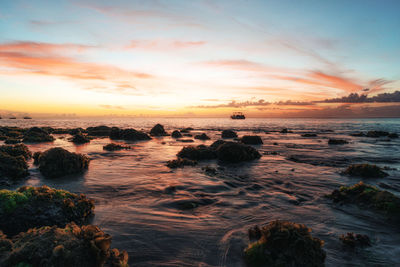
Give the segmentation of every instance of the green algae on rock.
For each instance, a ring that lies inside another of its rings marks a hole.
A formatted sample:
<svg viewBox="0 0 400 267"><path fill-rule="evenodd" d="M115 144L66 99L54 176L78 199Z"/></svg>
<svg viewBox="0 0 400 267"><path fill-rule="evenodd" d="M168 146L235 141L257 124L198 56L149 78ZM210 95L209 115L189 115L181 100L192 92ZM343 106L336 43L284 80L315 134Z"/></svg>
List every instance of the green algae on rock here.
<svg viewBox="0 0 400 267"><path fill-rule="evenodd" d="M97 226L91 225L79 226L74 223L69 223L63 229L56 226L48 226L30 229L17 235L10 239L0 232L0 265L6 267L24 266L41 267L50 267L54 266L63 267L96 267L100 266L113 267L128 267L128 255L126 251L121 251L111 248L111 236L100 230Z"/></svg>
<svg viewBox="0 0 400 267"><path fill-rule="evenodd" d="M382 170L383 169L375 165L367 164L353 164L346 168L347 169L342 172L342 174L351 176L355 176L369 178L380 178L388 176L388 174Z"/></svg>
<svg viewBox="0 0 400 267"><path fill-rule="evenodd" d="M68 223L72 221L82 225L93 213L94 207L94 201L86 198L83 194L79 195L63 190L52 189L47 186L37 187L32 187L24 186L15 191L5 190L0 190L0 229L8 235L13 235L29 229L29 228L55 225L63 227Z"/></svg>
<svg viewBox="0 0 400 267"><path fill-rule="evenodd" d="M82 173L88 168L90 160L86 155L79 154L70 152L60 147L55 147L57 148L52 148L40 154L40 157L38 158L39 168L40 172L45 176L51 178L55 178L64 176L72 174Z"/></svg>
<svg viewBox="0 0 400 267"><path fill-rule="evenodd" d="M259 237L258 241L250 244L244 251L244 256L248 266L254 267L261 266L284 266L315 267L324 266L324 263L326 255L325 251L322 249L323 243L320 239L312 237L310 233L311 229L302 224L284 221L273 221L261 228L255 228L258 230L256 235L250 237Z"/></svg>
<svg viewBox="0 0 400 267"><path fill-rule="evenodd" d="M28 176L28 168L27 159L31 158L32 156L31 152L29 151L28 147L22 144L18 144L16 145L4 145L0 146L0 177L4 178L8 178L15 179L22 178Z"/></svg>
<svg viewBox="0 0 400 267"><path fill-rule="evenodd" d="M362 208L371 209L383 213L390 218L400 218L400 198L389 192L381 190L373 186L362 183L364 182L360 182L350 187L342 186L339 190L335 190L330 194L325 197L327 197L338 203L349 204L355 204Z"/></svg>

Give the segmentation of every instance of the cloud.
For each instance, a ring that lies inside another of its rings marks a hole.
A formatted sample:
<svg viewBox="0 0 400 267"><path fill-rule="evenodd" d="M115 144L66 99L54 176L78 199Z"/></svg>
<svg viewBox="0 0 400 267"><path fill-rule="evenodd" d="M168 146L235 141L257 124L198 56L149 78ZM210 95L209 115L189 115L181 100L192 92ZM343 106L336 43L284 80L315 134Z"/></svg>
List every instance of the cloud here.
<svg viewBox="0 0 400 267"><path fill-rule="evenodd" d="M0 44L0 66L12 69L7 74L15 73L16 74L29 74L55 76L81 81L105 81L110 82L116 86L120 90L135 89L135 81L139 79L149 79L154 77L150 74L126 70L110 65L87 62L82 62L72 57L62 56L59 54L67 54L73 51L81 51L89 48L89 46L72 44L54 44L44 43L22 42L16 42L14 43Z"/></svg>
<svg viewBox="0 0 400 267"><path fill-rule="evenodd" d="M182 49L200 47L205 45L207 43L204 41L187 41L165 40L132 40L129 45L125 46L125 49L135 49L156 50L171 50Z"/></svg>
<svg viewBox="0 0 400 267"><path fill-rule="evenodd" d="M267 106L271 104L271 103L264 101L266 100L261 99L257 101L250 101L240 102L232 101L226 104L210 105L206 105L192 106L189 108L201 108L206 109L225 108L244 108L253 106L258 107L263 106Z"/></svg>
<svg viewBox="0 0 400 267"><path fill-rule="evenodd" d="M340 98L326 99L322 101L318 101L318 102L323 103L374 103L391 103L400 102L400 91L396 91L392 93L382 93L375 96L369 97L365 94L361 94L353 93L346 96Z"/></svg>
<svg viewBox="0 0 400 267"><path fill-rule="evenodd" d="M286 101L280 101L273 104L285 106L304 106L315 105L315 103L311 101L296 101L288 100Z"/></svg>
<svg viewBox="0 0 400 267"><path fill-rule="evenodd" d="M125 108L121 106L113 105L107 105L103 104L105 105L98 105L102 108L107 109L112 109L125 110Z"/></svg>

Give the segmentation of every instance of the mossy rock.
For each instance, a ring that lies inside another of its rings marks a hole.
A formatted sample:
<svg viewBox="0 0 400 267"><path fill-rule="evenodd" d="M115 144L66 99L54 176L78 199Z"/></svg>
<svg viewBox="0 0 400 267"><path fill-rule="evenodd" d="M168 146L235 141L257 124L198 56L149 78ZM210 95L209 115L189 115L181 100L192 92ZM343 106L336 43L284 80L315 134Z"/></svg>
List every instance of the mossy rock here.
<svg viewBox="0 0 400 267"><path fill-rule="evenodd" d="M339 239L343 244L344 245L351 248L371 246L371 242L369 237L366 235L360 234L348 233L345 235L341 235L339 238Z"/></svg>
<svg viewBox="0 0 400 267"><path fill-rule="evenodd" d="M22 156L26 159L30 159L32 156L32 154L27 146L23 144L17 144L15 145L1 145L0 148L0 152L3 152L13 157Z"/></svg>
<svg viewBox="0 0 400 267"><path fill-rule="evenodd" d="M50 135L47 131L41 128L37 127L32 127L24 133L23 143L35 143L46 142L50 142L54 141L54 137Z"/></svg>
<svg viewBox="0 0 400 267"><path fill-rule="evenodd" d="M106 126L102 125L100 126L92 127L88 127L86 130L89 136L94 136L105 137L110 135L111 131L111 127Z"/></svg>
<svg viewBox="0 0 400 267"><path fill-rule="evenodd" d="M168 161L166 165L167 167L172 168L183 168L185 166L193 166L197 165L197 161L184 158L179 158L177 159Z"/></svg>
<svg viewBox="0 0 400 267"><path fill-rule="evenodd" d="M256 145L263 144L262 138L259 136L254 136L247 135L243 136L240 140L241 142L245 144Z"/></svg>
<svg viewBox="0 0 400 267"><path fill-rule="evenodd" d="M234 138L238 137L236 132L235 132L231 130L223 130L221 134L221 137L224 138L228 139L229 138Z"/></svg>
<svg viewBox="0 0 400 267"><path fill-rule="evenodd" d="M176 130L172 132L171 137L176 138L181 138L182 136L181 132L177 130Z"/></svg>
<svg viewBox="0 0 400 267"><path fill-rule="evenodd" d="M259 229L258 236L259 236L259 240L249 245L244 251L245 260L250 267L266 266L279 267L277 266L315 267L324 266L326 255L325 251L322 249L323 243L320 239L312 237L310 233L311 229L302 224L284 221L273 221Z"/></svg>
<svg viewBox="0 0 400 267"><path fill-rule="evenodd" d="M117 127L113 127L110 133L110 139L115 140L137 141L139 141L150 140L151 138L149 135L143 132L135 130L136 129L121 129Z"/></svg>
<svg viewBox="0 0 400 267"><path fill-rule="evenodd" d="M353 204L357 205L362 208L367 209L373 210L385 214L388 218L400 219L400 198L389 192L381 190L373 186L362 183L364 182L360 182L350 187L342 186L339 190L335 190L330 194L326 196L331 199L335 202L343 204Z"/></svg>
<svg viewBox="0 0 400 267"><path fill-rule="evenodd" d="M116 151L125 149L128 150L132 148L129 146L125 146L113 143L109 143L111 144L108 144L104 146L103 145L103 150L110 151Z"/></svg>
<svg viewBox="0 0 400 267"><path fill-rule="evenodd" d="M111 249L111 236L100 230L97 226L91 225L78 226L74 223L69 223L63 229L56 226L48 227L34 228L19 234L10 239L0 233L0 265L6 267L24 266L41 267L96 267L100 266L113 267L128 267L128 255L126 251L121 252L117 249Z"/></svg>
<svg viewBox="0 0 400 267"><path fill-rule="evenodd" d="M79 154L70 152L60 147L55 147L57 148L52 148L42 153L38 159L39 167L40 172L45 176L51 178L55 178L73 174L83 173L88 168L90 160L86 155Z"/></svg>
<svg viewBox="0 0 400 267"><path fill-rule="evenodd" d="M31 158L32 154L26 146L22 144L15 145L4 145L0 146L0 177L5 178L17 179L25 177L29 175L28 168L27 159Z"/></svg>
<svg viewBox="0 0 400 267"><path fill-rule="evenodd" d="M203 140L210 140L210 137L208 136L204 133L197 135L195 135L194 139Z"/></svg>
<svg viewBox="0 0 400 267"><path fill-rule="evenodd" d="M383 169L375 165L367 164L353 164L346 168L347 169L342 172L342 174L350 176L360 177L371 178L380 178L388 176L388 174L382 170Z"/></svg>
<svg viewBox="0 0 400 267"><path fill-rule="evenodd" d="M79 133L75 135L74 135L72 139L70 140L75 144L82 144L89 143L91 139L86 136L80 133Z"/></svg>
<svg viewBox="0 0 400 267"><path fill-rule="evenodd" d="M22 142L21 139L11 138L7 138L4 143L7 144L18 144Z"/></svg>
<svg viewBox="0 0 400 267"><path fill-rule="evenodd" d="M36 227L57 225L63 227L69 222L73 221L79 224L85 223L89 219L93 213L94 207L94 201L86 198L83 194L79 195L71 193L67 191L50 188L46 186L38 187L30 187L26 186L20 188L15 191L5 190L0 190L0 229L8 235L14 235L22 231L26 231L30 228Z"/></svg>
<svg viewBox="0 0 400 267"><path fill-rule="evenodd" d="M215 159L217 156L214 150L211 148L207 146L203 145L198 145L200 146L189 146L185 147L179 152L178 152L177 156L181 158L185 158L193 160L200 160Z"/></svg>

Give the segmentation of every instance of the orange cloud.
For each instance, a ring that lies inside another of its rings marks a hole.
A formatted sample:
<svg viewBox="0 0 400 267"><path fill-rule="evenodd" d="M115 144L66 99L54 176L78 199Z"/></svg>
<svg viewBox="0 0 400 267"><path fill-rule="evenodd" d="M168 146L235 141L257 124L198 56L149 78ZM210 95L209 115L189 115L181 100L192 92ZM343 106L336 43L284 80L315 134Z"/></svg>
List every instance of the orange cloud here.
<svg viewBox="0 0 400 267"><path fill-rule="evenodd" d="M158 40L132 40L129 45L124 48L129 49L135 49L156 50L164 50L169 49L167 50L183 49L197 47L202 46L206 44L206 42L202 41L178 41Z"/></svg>
<svg viewBox="0 0 400 267"><path fill-rule="evenodd" d="M135 89L132 79L144 79L153 78L150 74L126 70L110 65L82 62L70 57L60 56L56 52L86 49L86 46L69 44L63 45L38 43L18 42L11 44L4 44L0 45L0 66L12 69L11 73L19 74L23 73L28 74L56 76L72 79L83 80L96 80L107 81L116 84L116 86L126 89ZM6 74L10 74L9 70Z"/></svg>

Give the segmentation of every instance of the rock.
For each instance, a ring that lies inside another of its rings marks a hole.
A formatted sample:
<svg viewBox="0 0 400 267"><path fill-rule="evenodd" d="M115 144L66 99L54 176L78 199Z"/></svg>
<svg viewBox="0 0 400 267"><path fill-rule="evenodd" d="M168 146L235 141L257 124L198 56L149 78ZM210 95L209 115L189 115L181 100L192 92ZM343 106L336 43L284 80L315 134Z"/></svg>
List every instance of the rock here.
<svg viewBox="0 0 400 267"><path fill-rule="evenodd" d="M177 130L176 130L172 132L171 137L176 138L181 138L182 136L181 132Z"/></svg>
<svg viewBox="0 0 400 267"><path fill-rule="evenodd" d="M149 135L143 132L135 130L136 129L120 129L116 127L113 127L110 133L110 139L115 140L137 141L150 140L151 138Z"/></svg>
<svg viewBox="0 0 400 267"><path fill-rule="evenodd" d="M35 127L33 127L31 128L25 132L23 139L23 142L26 143L35 143L46 142L50 142L54 141L54 137L52 136L46 131L41 128Z"/></svg>
<svg viewBox="0 0 400 267"><path fill-rule="evenodd" d="M193 166L197 165L197 161L184 158L179 158L175 160L171 160L167 162L166 166L170 168L183 168L185 166Z"/></svg>
<svg viewBox="0 0 400 267"><path fill-rule="evenodd" d="M221 144L215 149L217 156L218 159L222 161L228 162L235 163L243 161L248 161L260 158L261 154L254 148L250 146L234 142L226 142L222 144Z"/></svg>
<svg viewBox="0 0 400 267"><path fill-rule="evenodd" d="M20 188L15 191L4 190L0 190L0 229L8 235L14 235L20 232L29 230L29 228L56 225L62 227L68 223L73 221L79 224L85 223L89 217L93 214L94 206L94 201L86 198L84 194L77 195L64 190L53 189L46 186L38 187L30 187L26 186Z"/></svg>
<svg viewBox="0 0 400 267"><path fill-rule="evenodd" d="M366 135L364 136L369 137L377 138L380 137L385 137L389 135L389 132L383 131L368 131Z"/></svg>
<svg viewBox="0 0 400 267"><path fill-rule="evenodd" d="M371 242L369 237L366 235L350 233L345 234L347 235L341 235L339 238L342 242L345 245L352 248L359 247L371 246Z"/></svg>
<svg viewBox="0 0 400 267"><path fill-rule="evenodd" d="M209 146L202 145L196 146L192 146L184 147L177 155L178 157L191 159L194 160L202 160L213 159L217 158L222 161L234 163L245 161L253 160L261 157L261 154L254 148L250 146L234 142L227 142L222 140L218 140Z"/></svg>
<svg viewBox="0 0 400 267"><path fill-rule="evenodd" d="M225 139L232 138L234 138L238 137L236 132L235 132L231 130L226 130L222 131L221 137Z"/></svg>
<svg viewBox="0 0 400 267"><path fill-rule="evenodd" d="M207 146L203 145L198 145L200 146L189 146L182 148L182 150L176 155L181 158L185 158L193 160L201 160L214 159L216 158L216 154L214 150Z"/></svg>
<svg viewBox="0 0 400 267"><path fill-rule="evenodd" d="M192 139L181 139L177 140L177 141L185 143L192 143L195 141Z"/></svg>
<svg viewBox="0 0 400 267"><path fill-rule="evenodd" d="M45 176L49 178L55 178L64 176L72 174L76 174L84 172L88 168L90 159L87 156L80 154L70 152L60 147L55 147L43 152L39 158L39 169L41 173Z"/></svg>
<svg viewBox="0 0 400 267"><path fill-rule="evenodd" d="M61 128L57 128L51 133L56 134L68 134L70 133L70 129Z"/></svg>
<svg viewBox="0 0 400 267"><path fill-rule="evenodd" d="M6 238L4 235L0 235L0 265L5 267L40 266L48 267L52 266L63 267L96 267L100 266L111 267L128 267L128 255L126 251L121 252L117 249L111 249L111 236L100 230L97 226L91 225L78 226L74 223L69 223L63 229L56 226L48 227L35 228L19 234L11 239Z"/></svg>
<svg viewBox="0 0 400 267"><path fill-rule="evenodd" d="M390 133L388 136L388 137L393 139L398 138L399 138L399 135L396 133Z"/></svg>
<svg viewBox="0 0 400 267"><path fill-rule="evenodd" d="M311 137L317 137L317 134L313 133L307 133L300 135L303 137L308 137L306 138Z"/></svg>
<svg viewBox="0 0 400 267"><path fill-rule="evenodd" d="M98 136L103 137L110 136L111 130L111 128L107 126L101 125L103 126L89 127L86 130L89 136Z"/></svg>
<svg viewBox="0 0 400 267"><path fill-rule="evenodd" d="M292 131L291 131L286 128L283 129L279 132L284 134L288 133L292 133Z"/></svg>
<svg viewBox="0 0 400 267"><path fill-rule="evenodd" d="M23 144L19 144L15 145L4 145L0 146L0 178L11 178L12 180L16 179L23 178L29 175L28 170L28 166L27 161L32 155L27 146Z"/></svg>
<svg viewBox="0 0 400 267"><path fill-rule="evenodd" d="M86 136L80 133L79 133L75 135L74 135L72 139L70 140L75 144L82 144L89 143L90 141L90 139Z"/></svg>
<svg viewBox="0 0 400 267"><path fill-rule="evenodd" d="M329 139L328 144L331 145L338 145L347 144L350 143L346 140L342 139Z"/></svg>
<svg viewBox="0 0 400 267"><path fill-rule="evenodd" d="M1 145L0 148L0 152L3 152L11 156L16 157L21 156L25 159L27 160L31 158L32 156L32 154L26 145L22 144L18 144L16 145Z"/></svg>
<svg viewBox="0 0 400 267"><path fill-rule="evenodd" d="M165 132L163 125L159 124L157 124L151 129L150 134L152 136L165 136L169 135Z"/></svg>
<svg viewBox="0 0 400 267"><path fill-rule="evenodd" d="M213 176L217 174L217 170L214 168L209 166L206 166L201 168L207 175Z"/></svg>
<svg viewBox="0 0 400 267"><path fill-rule="evenodd" d="M180 130L181 133L188 133L193 130L195 130L193 128L189 127L185 128Z"/></svg>
<svg viewBox="0 0 400 267"><path fill-rule="evenodd" d="M365 134L361 132L357 132L355 133L351 133L350 136L359 137L364 137L365 135Z"/></svg>
<svg viewBox="0 0 400 267"><path fill-rule="evenodd" d="M256 145L263 144L263 142L260 136L252 136L247 135L243 136L240 140L241 142L245 144Z"/></svg>
<svg viewBox="0 0 400 267"><path fill-rule="evenodd" d="M326 253L322 248L324 242L317 238L312 237L310 233L311 229L302 224L283 221L273 221L259 229L260 233L254 235L261 235L258 241L250 244L244 251L245 260L249 266L292 266L315 267L324 266L324 262L326 257Z"/></svg>
<svg viewBox="0 0 400 267"><path fill-rule="evenodd" d="M183 136L188 137L192 137L193 135L189 133L184 133Z"/></svg>
<svg viewBox="0 0 400 267"><path fill-rule="evenodd" d="M103 150L112 151L114 151L126 149L131 149L131 147L129 146L124 146L112 143L111 143L109 144L108 144L104 146L103 145Z"/></svg>
<svg viewBox="0 0 400 267"><path fill-rule="evenodd" d="M42 154L42 152L35 152L33 155L34 162L32 163L37 166L39 165L40 157Z"/></svg>
<svg viewBox="0 0 400 267"><path fill-rule="evenodd" d="M18 127L11 127L3 126L5 127L0 127L0 135L7 137L12 138L20 139L23 138L23 135L26 130Z"/></svg>
<svg viewBox="0 0 400 267"><path fill-rule="evenodd" d="M194 139L195 137L195 139L204 140L208 140L211 138L209 137L204 133L203 133L199 135L195 135Z"/></svg>
<svg viewBox="0 0 400 267"><path fill-rule="evenodd" d="M12 138L7 138L4 143L7 144L16 144L21 143L21 140L20 139Z"/></svg>
<svg viewBox="0 0 400 267"><path fill-rule="evenodd" d="M383 213L390 218L400 218L400 198L389 192L380 190L377 188L360 182L350 187L341 186L339 190L335 190L330 194L325 197L333 200L334 202L344 204L355 204L362 208L367 209L371 209Z"/></svg>
<svg viewBox="0 0 400 267"><path fill-rule="evenodd" d="M383 169L375 165L367 164L351 164L346 170L342 172L342 174L352 176L370 178L380 178L388 176L388 174L382 170Z"/></svg>

